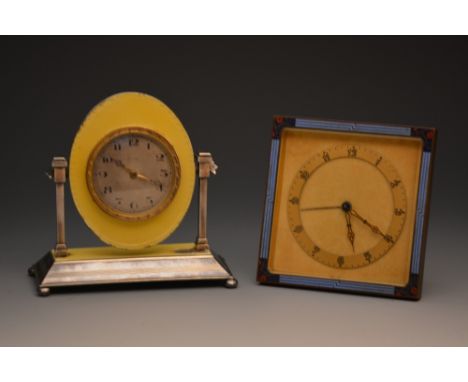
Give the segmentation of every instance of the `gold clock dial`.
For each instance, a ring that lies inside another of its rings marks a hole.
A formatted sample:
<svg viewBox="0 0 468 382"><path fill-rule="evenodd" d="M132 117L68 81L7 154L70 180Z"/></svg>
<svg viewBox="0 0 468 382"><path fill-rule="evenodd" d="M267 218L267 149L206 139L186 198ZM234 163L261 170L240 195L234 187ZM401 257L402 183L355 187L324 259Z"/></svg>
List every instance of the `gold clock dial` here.
<svg viewBox="0 0 468 382"><path fill-rule="evenodd" d="M406 216L407 204L405 188L402 179L389 160L379 153L359 144L350 142L346 144L328 148L317 153L301 166L294 177L289 190L287 212L290 230L296 241L307 255L324 265L335 268L349 269L367 266L382 258L396 243L402 231Z"/></svg>
<svg viewBox="0 0 468 382"><path fill-rule="evenodd" d="M88 161L87 172L87 185L94 200L106 213L123 220L145 220L161 212L172 200L179 186L180 174L180 167L178 158L169 142L159 134L145 128L133 127L117 130L105 137L94 149Z"/></svg>

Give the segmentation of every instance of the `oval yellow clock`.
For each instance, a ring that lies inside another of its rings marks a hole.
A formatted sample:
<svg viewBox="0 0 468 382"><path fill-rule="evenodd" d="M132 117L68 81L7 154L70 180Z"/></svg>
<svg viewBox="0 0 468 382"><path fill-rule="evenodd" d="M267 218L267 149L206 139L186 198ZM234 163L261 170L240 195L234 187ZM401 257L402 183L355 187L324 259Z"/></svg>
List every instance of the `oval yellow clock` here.
<svg viewBox="0 0 468 382"><path fill-rule="evenodd" d="M153 97L142 93L132 92L124 92L109 97L92 109L83 122L73 144L70 159L70 182L73 199L78 210L87 225L103 241L116 247L128 249L139 249L157 244L171 234L180 223L190 204L194 188L195 176L194 154L190 140L183 126L177 117L164 103Z"/></svg>

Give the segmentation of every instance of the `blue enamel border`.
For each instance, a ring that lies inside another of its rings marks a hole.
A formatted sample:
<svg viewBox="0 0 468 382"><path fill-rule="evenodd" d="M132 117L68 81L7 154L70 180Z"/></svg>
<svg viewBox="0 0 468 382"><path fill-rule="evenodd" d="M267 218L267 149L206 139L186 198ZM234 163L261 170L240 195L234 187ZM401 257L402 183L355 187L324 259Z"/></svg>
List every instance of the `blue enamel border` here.
<svg viewBox="0 0 468 382"><path fill-rule="evenodd" d="M269 254L269 244L271 231L274 202L275 190L277 174L277 169L279 157L279 146L280 144L278 139L273 139L272 141L270 155L270 164L268 178L267 191L265 205L264 219L264 223L262 233L262 238L260 258L263 259L267 259Z"/></svg>
<svg viewBox="0 0 468 382"><path fill-rule="evenodd" d="M416 274L420 273L420 260L422 241L423 235L424 217L427 193L427 188L429 177L430 162L431 156L431 152L423 152L421 166L418 195L415 226L412 258L411 269L411 273Z"/></svg>
<svg viewBox="0 0 468 382"><path fill-rule="evenodd" d="M308 277L295 276L279 275L279 282L294 285L299 285L340 290L356 291L370 293L377 293L387 295L394 295L395 287L391 286L358 282L324 279Z"/></svg>
<svg viewBox="0 0 468 382"><path fill-rule="evenodd" d="M386 135L409 136L411 135L411 128L379 125L371 124L364 124L349 122L338 122L317 120L301 119L296 119L296 127L314 129L319 129L341 131L350 131L366 133L377 133Z"/></svg>
<svg viewBox="0 0 468 382"><path fill-rule="evenodd" d="M278 275L279 283L294 285L371 293L393 296L397 287L387 285L307 277L284 275ZM301 128L368 133L374 133L397 136L412 136L412 128L346 122L340 122L306 119L296 119L294 127ZM261 260L267 260L269 256L270 240L278 166L280 141L279 137L272 140L270 155L270 160L264 218L260 256ZM412 254L411 273L418 274L420 270L420 260L424 221L424 212L426 201L431 153L423 151L419 186L413 250Z"/></svg>

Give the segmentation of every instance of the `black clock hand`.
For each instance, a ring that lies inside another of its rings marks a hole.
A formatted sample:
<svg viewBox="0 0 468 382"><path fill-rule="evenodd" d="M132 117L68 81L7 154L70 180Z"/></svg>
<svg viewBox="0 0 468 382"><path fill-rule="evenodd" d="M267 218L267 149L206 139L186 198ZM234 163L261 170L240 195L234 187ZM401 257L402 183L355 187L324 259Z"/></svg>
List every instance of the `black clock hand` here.
<svg viewBox="0 0 468 382"><path fill-rule="evenodd" d="M136 173L136 178L142 180L149 182L153 184L157 187L162 187L162 183L159 181L158 181L151 179L144 175L140 173Z"/></svg>
<svg viewBox="0 0 468 382"><path fill-rule="evenodd" d="M354 243L355 235L353 231L351 223L350 214L349 212L345 212L345 215L348 232L347 235L350 242L352 246L353 252L353 253L355 252L354 247Z"/></svg>
<svg viewBox="0 0 468 382"><path fill-rule="evenodd" d="M152 183L157 187L161 188L162 184L160 181L157 181L153 180L137 171L130 168L125 165L121 160L117 160L111 157L111 159L117 166L122 168L127 172L128 172L131 178L134 179L138 179L146 181Z"/></svg>
<svg viewBox="0 0 468 382"><path fill-rule="evenodd" d="M137 178L138 174L138 172L126 166L121 160L117 160L111 157L110 156L111 161L117 166L125 170L129 174L132 179Z"/></svg>
<svg viewBox="0 0 468 382"><path fill-rule="evenodd" d="M393 238L389 235L384 234L379 228L378 226L372 224L367 220L361 216L353 209L349 213L363 222L363 224L367 225L374 233L378 234L383 237L386 241L394 243Z"/></svg>
<svg viewBox="0 0 468 382"><path fill-rule="evenodd" d="M318 207L302 208L301 211L305 211L320 210L335 209L339 209L342 207L340 206L326 206L322 207Z"/></svg>

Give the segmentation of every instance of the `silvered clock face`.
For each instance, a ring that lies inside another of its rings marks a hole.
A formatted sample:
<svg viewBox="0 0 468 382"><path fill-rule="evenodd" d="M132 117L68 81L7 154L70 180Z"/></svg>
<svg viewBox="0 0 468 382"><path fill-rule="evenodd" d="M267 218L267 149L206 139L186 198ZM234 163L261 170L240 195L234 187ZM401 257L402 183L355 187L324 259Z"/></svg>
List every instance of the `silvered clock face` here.
<svg viewBox="0 0 468 382"><path fill-rule="evenodd" d="M399 175L391 163L382 155L366 147L354 143L336 146L315 154L297 171L289 190L287 212L289 225L292 235L305 253L324 265L335 268L349 269L361 267L371 264L384 256L396 243L402 231L406 217L407 203L404 185Z"/></svg>
<svg viewBox="0 0 468 382"><path fill-rule="evenodd" d="M179 161L171 145L162 136L144 128L123 128L104 138L94 150L88 161L87 181L88 187L95 202L106 212L117 218L125 220L142 220L147 219L161 212L170 202L173 198L179 185L180 171Z"/></svg>

